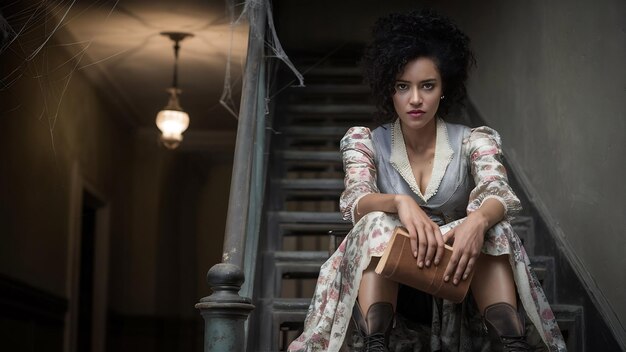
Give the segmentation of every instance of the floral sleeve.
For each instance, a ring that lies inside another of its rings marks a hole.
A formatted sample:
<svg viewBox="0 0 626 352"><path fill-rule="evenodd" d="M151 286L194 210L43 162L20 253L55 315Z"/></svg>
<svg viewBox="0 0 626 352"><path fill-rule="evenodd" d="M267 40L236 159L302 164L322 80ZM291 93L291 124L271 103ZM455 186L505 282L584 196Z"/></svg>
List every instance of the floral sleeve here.
<svg viewBox="0 0 626 352"><path fill-rule="evenodd" d="M470 195L467 209L468 213L477 210L486 199L492 198L496 199L502 203L505 209L505 217L510 219L513 214L521 210L521 203L509 185L506 171L501 161L502 154L501 147L501 140L498 132L488 127L482 127L472 129L469 137L468 146L468 152L471 168L471 173L474 179L476 185Z"/></svg>
<svg viewBox="0 0 626 352"><path fill-rule="evenodd" d="M364 127L352 127L347 132L341 141L341 150L345 175L344 182L345 188L340 198L340 209L344 220L351 220L354 224L356 205L363 196L373 193L379 193L377 185L377 175L374 160L374 150L371 137L371 133L369 129Z"/></svg>

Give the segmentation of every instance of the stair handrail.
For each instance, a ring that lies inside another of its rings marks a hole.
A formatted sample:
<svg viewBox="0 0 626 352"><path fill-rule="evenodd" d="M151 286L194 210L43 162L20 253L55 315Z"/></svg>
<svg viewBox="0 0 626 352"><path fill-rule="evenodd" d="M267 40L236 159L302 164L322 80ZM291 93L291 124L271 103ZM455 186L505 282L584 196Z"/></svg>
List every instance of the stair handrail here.
<svg viewBox="0 0 626 352"><path fill-rule="evenodd" d="M250 25L247 57L243 80L243 84L235 149L228 210L223 249L222 262L211 267L207 274L207 280L213 292L210 296L202 298L196 306L205 320L204 352L223 351L244 352L246 344L245 322L254 308L250 298L240 296L239 292L245 280L244 267L244 256L246 244L246 235L248 228L252 173L257 148L263 148L263 141L255 138L258 120L264 117L259 115L258 103L264 99L258 92L262 91L264 58L264 39L267 13L265 1L246 1L246 9Z"/></svg>

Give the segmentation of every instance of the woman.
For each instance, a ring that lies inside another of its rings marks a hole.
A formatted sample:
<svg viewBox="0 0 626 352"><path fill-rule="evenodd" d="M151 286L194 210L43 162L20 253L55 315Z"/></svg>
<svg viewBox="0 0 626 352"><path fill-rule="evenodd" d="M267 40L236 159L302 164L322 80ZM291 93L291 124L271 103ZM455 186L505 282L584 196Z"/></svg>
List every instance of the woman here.
<svg viewBox="0 0 626 352"><path fill-rule="evenodd" d="M528 319L540 337L535 342L552 351L565 351L565 345L547 300L535 276L529 269L529 260L519 238L508 221L520 207L519 201L509 186L501 160L500 137L496 131L487 127L473 129L443 121L450 109L466 98L465 81L473 60L467 36L448 20L429 11L394 14L379 19L374 28L373 39L364 56L365 74L376 100L381 126L373 131L363 127L352 127L341 141L345 173L345 189L339 202L345 218L353 220L354 227L336 251L321 268L316 290L306 320L303 334L290 345L289 351L338 351L344 342L351 315L363 340L364 351L386 351L397 305L398 284L376 274L374 270L395 226L405 226L411 237L411 244L418 268L439 265L445 243L454 241L452 258L443 275L455 285L475 271L470 292L462 304L433 299L430 338L424 350L462 351L487 350L522 351L532 350L526 338L524 319ZM401 345L396 338L395 348Z"/></svg>

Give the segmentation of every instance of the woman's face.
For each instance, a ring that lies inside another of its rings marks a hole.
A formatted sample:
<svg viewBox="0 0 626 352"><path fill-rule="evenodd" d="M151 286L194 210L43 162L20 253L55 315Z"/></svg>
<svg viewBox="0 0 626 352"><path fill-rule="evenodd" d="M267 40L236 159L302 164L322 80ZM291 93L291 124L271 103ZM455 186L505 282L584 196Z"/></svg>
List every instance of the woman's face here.
<svg viewBox="0 0 626 352"><path fill-rule="evenodd" d="M407 63L403 70L398 76L395 83L395 92L392 97L395 110L401 121L404 128L414 129L420 129L425 126L434 121L435 114L438 108L442 94L442 80L436 65L432 59L425 57L420 57Z"/></svg>

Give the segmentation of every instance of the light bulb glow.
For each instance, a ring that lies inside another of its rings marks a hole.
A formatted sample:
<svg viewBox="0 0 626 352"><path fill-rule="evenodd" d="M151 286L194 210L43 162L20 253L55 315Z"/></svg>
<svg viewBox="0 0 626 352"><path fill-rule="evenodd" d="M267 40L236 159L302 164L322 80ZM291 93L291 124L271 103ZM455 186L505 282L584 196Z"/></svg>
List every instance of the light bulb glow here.
<svg viewBox="0 0 626 352"><path fill-rule="evenodd" d="M157 127L161 130L162 134L161 140L166 141L177 142L176 145L183 139L182 134L189 126L189 116L185 111L171 110L165 109L167 110L162 110L157 114L156 121Z"/></svg>

